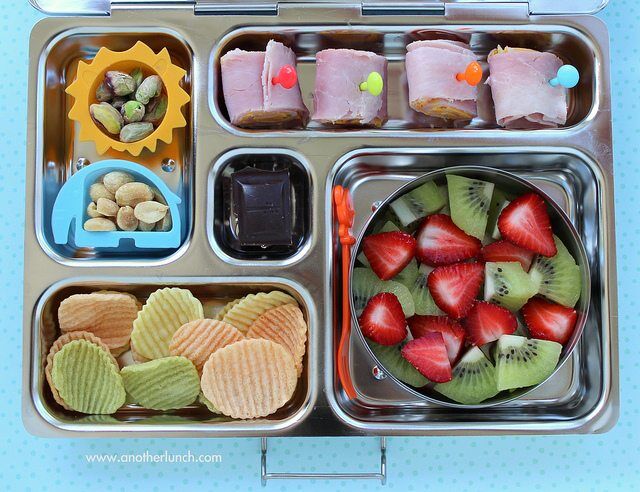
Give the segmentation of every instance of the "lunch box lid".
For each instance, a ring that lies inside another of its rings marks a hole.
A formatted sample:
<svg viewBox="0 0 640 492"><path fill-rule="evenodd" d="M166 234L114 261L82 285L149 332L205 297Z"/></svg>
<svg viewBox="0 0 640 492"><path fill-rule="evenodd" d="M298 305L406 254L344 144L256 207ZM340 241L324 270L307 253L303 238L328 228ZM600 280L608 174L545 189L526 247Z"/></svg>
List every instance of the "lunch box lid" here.
<svg viewBox="0 0 640 492"><path fill-rule="evenodd" d="M137 5L148 7L152 6L159 9L180 6L193 6L194 14L229 15L249 14L256 15L277 15L279 6L287 4L298 3L361 5L363 13L367 15L398 15L403 13L436 15L472 17L472 13L478 9L491 9L492 12L503 13L507 16L518 15L554 15L593 14L604 8L610 0L530 0L526 1L516 0L444 0L436 1L414 0L359 0L355 1L343 0L251 0L28 0L35 8L48 15L56 16L69 15L94 15L102 16L110 14L112 7L133 8Z"/></svg>

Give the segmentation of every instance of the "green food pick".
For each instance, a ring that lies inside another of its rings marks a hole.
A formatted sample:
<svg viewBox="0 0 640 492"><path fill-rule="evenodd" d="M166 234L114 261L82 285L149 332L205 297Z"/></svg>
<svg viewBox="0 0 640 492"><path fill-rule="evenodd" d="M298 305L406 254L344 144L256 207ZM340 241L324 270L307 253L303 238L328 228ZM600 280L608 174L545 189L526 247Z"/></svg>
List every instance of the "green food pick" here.
<svg viewBox="0 0 640 492"><path fill-rule="evenodd" d="M366 91L374 96L378 96L382 93L384 84L381 74L375 71L372 71L364 82L360 83L359 87L361 91Z"/></svg>

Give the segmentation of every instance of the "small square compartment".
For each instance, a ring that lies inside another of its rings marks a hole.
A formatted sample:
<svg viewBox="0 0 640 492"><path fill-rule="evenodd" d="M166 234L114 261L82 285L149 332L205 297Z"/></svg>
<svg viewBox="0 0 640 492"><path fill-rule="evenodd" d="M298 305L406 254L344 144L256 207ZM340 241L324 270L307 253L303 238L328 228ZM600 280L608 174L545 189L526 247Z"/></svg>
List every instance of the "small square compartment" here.
<svg viewBox="0 0 640 492"><path fill-rule="evenodd" d="M293 262L306 251L310 234L311 214L311 182L308 166L301 155L286 149L237 149L223 155L213 166L209 179L208 216L208 233L211 246L219 254L231 262L260 261ZM290 202L291 212L291 243L287 245L243 245L235 229L235 218L233 206L232 174L250 168L266 171L288 171L291 190Z"/></svg>
<svg viewBox="0 0 640 492"><path fill-rule="evenodd" d="M74 78L79 61L87 61L93 58L102 46L115 51L124 51L139 41L144 42L156 53L167 47L173 64L182 67L187 73L180 85L192 98L192 76L193 54L191 49L178 34L168 30L139 28L116 29L95 27L90 29L76 29L65 31L53 39L44 49L38 72L38 110L41 115L37 124L36 178L35 207L37 237L44 251L59 263L90 266L119 264L143 261L148 264L159 264L175 258L185 250L192 232L193 160L193 102L182 108L188 125L174 130L172 143L159 142L155 152L144 151L138 156L111 150L99 156L92 141L80 141L76 123L67 117L74 100L64 91ZM173 193L180 197L184 221L180 247L159 249L137 248L102 248L80 247L71 241L66 244L55 244L51 224L51 209L64 183L81 167L107 159L124 159L143 165L161 178Z"/></svg>

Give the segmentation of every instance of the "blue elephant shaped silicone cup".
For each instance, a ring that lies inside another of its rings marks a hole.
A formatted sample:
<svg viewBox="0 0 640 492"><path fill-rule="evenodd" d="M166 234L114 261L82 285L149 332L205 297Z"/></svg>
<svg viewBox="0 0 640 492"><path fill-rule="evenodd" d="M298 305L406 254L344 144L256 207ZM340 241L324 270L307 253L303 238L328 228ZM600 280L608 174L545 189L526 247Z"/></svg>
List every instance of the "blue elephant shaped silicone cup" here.
<svg viewBox="0 0 640 492"><path fill-rule="evenodd" d="M55 201L52 213L52 232L56 244L67 244L73 223L75 245L79 247L106 248L114 248L119 246L122 239L131 239L137 248L157 249L178 248L181 242L181 218L179 206L181 199L169 189L162 179L142 165L123 160L109 159L89 165L74 174L62 187ZM168 231L86 231L83 227L84 222L89 218L86 209L91 200L89 193L90 186L110 171L125 171L133 175L136 181L145 183L158 190L165 200L171 214L172 228Z"/></svg>

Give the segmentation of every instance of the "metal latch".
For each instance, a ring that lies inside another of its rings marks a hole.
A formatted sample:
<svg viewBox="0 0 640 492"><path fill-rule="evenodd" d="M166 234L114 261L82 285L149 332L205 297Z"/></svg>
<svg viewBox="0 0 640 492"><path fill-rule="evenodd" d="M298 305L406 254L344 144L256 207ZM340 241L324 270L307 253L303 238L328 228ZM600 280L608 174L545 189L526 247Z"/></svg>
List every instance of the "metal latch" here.
<svg viewBox="0 0 640 492"><path fill-rule="evenodd" d="M445 0L444 9L445 18L460 21L484 21L495 22L496 19L505 20L528 20L530 13L530 6L528 1L483 1Z"/></svg>

